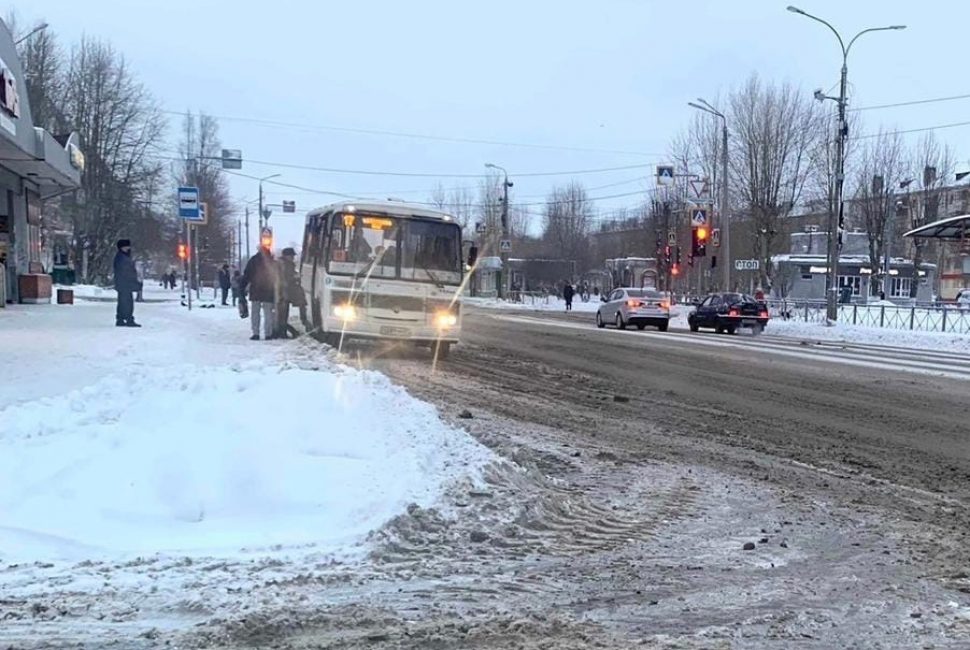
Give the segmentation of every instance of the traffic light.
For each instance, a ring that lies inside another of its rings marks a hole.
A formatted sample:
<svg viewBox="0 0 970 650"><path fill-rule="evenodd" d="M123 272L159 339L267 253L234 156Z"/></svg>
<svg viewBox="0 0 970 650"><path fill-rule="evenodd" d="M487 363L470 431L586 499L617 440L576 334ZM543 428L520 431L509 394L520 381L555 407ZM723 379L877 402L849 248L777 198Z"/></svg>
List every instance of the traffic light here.
<svg viewBox="0 0 970 650"><path fill-rule="evenodd" d="M177 255L180 261L184 261L188 259L188 246L184 243L179 243L177 249Z"/></svg>
<svg viewBox="0 0 970 650"><path fill-rule="evenodd" d="M692 229L692 253L694 257L702 257L706 256L706 248L709 236L709 229L705 226L699 226Z"/></svg>
<svg viewBox="0 0 970 650"><path fill-rule="evenodd" d="M676 264L679 268L680 267L682 263L682 251L680 246L677 246L676 251Z"/></svg>
<svg viewBox="0 0 970 650"><path fill-rule="evenodd" d="M669 245L664 247L664 259L665 265L669 267L672 261L671 258L671 248Z"/></svg>
<svg viewBox="0 0 970 650"><path fill-rule="evenodd" d="M672 265L671 270L671 275L674 276L678 276L680 272L680 268L679 263L676 263Z"/></svg>

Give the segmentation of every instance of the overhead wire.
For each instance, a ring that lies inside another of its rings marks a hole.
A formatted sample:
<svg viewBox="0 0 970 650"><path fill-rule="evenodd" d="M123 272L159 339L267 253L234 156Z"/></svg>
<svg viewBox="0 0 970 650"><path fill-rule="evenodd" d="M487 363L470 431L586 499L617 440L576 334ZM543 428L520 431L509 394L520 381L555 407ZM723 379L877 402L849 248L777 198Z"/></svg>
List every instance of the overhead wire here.
<svg viewBox="0 0 970 650"><path fill-rule="evenodd" d="M648 157L660 155L655 153L608 149L604 148L570 146L495 140L454 136L446 136L379 129L325 125L306 124L262 118L220 115L205 113L206 115L220 120L240 122L272 127L304 130L353 133L456 143L567 151ZM161 113L184 116L190 114L184 111L162 110Z"/></svg>
<svg viewBox="0 0 970 650"><path fill-rule="evenodd" d="M920 105L943 102L953 101L965 99L970 99L970 94L963 94L951 96L891 103L851 108L846 109L849 112L853 112L884 109Z"/></svg>

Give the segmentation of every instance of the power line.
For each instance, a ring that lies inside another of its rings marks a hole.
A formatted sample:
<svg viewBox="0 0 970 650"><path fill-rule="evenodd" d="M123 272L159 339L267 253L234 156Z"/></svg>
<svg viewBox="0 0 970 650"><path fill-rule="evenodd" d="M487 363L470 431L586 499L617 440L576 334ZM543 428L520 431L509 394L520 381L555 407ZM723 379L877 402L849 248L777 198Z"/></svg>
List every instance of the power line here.
<svg viewBox="0 0 970 650"><path fill-rule="evenodd" d="M489 176L483 173L462 173L402 172L394 171L360 170L324 167L247 159L246 163L272 167L339 174L427 178L481 178ZM514 178L584 175L653 167L653 163L601 168L548 172L525 172L513 174Z"/></svg>
<svg viewBox="0 0 970 650"><path fill-rule="evenodd" d="M340 168L323 167L282 162L246 159L246 163L263 166L306 171L315 171L327 173L357 175L427 178L487 178L489 173L448 173L359 170ZM512 175L516 178L529 177L543 177L581 175L650 168L654 166L654 163L639 164L610 167L563 171L531 172L517 172ZM184 158L163 158L183 162Z"/></svg>
<svg viewBox="0 0 970 650"><path fill-rule="evenodd" d="M970 94L952 96L902 102L868 106L847 109L850 112L864 111L919 105L951 101L966 99L970 99Z"/></svg>
<svg viewBox="0 0 970 650"><path fill-rule="evenodd" d="M337 126L305 124L260 118L205 114L219 120L240 122L280 128L364 134L467 144L481 144L493 146L499 146L594 153L604 153L645 157L656 156L661 154L610 149L529 143L482 139L403 132L387 130ZM163 110L162 113L185 116L189 113L179 111Z"/></svg>
<svg viewBox="0 0 970 650"><path fill-rule="evenodd" d="M967 126L970 126L970 121L959 122L933 126L901 130L892 131L880 133L862 135L849 138L849 140L856 140L869 139L887 135L900 135L937 130Z"/></svg>

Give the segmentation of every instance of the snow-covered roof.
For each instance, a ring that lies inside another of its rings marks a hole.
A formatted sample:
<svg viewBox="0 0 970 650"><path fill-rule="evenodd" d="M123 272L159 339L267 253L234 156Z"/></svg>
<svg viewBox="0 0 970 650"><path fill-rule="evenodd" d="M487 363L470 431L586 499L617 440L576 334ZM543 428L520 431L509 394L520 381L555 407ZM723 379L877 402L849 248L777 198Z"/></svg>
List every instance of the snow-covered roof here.
<svg viewBox="0 0 970 650"><path fill-rule="evenodd" d="M970 214L950 217L928 224L912 230L904 234L904 237L948 239L963 239L965 234L970 234Z"/></svg>
<svg viewBox="0 0 970 650"><path fill-rule="evenodd" d="M420 205L389 199L384 202L370 200L360 201L346 200L311 210L306 216L322 214L329 212L360 212L384 214L390 216L414 216L445 221L453 221L453 217L446 213Z"/></svg>

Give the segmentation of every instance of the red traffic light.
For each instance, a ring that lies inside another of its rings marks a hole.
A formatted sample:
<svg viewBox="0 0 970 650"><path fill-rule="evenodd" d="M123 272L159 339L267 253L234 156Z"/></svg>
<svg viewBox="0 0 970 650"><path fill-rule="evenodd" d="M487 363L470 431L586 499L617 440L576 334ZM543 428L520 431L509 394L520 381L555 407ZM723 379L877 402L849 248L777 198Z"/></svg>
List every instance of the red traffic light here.
<svg viewBox="0 0 970 650"><path fill-rule="evenodd" d="M671 269L671 273L674 277L675 276L679 275L680 269L679 271L679 266L676 264L674 264Z"/></svg>
<svg viewBox="0 0 970 650"><path fill-rule="evenodd" d="M185 261L188 257L188 249L185 243L178 244L177 254L179 259Z"/></svg>

